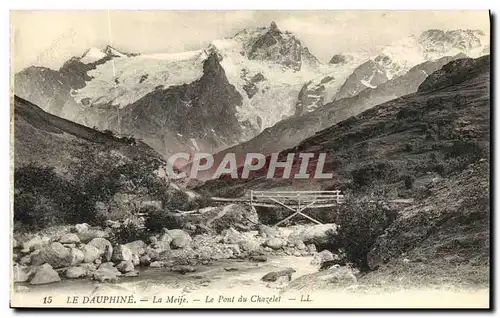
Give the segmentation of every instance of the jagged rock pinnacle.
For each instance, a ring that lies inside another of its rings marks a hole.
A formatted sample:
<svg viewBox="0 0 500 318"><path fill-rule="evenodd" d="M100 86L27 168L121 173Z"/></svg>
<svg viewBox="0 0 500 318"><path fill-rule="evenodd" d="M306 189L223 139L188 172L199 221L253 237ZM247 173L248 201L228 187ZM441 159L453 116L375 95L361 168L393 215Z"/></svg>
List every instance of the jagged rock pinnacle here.
<svg viewBox="0 0 500 318"><path fill-rule="evenodd" d="M275 32L280 32L280 30L279 30L277 25L275 21L272 21L270 27L270 31Z"/></svg>

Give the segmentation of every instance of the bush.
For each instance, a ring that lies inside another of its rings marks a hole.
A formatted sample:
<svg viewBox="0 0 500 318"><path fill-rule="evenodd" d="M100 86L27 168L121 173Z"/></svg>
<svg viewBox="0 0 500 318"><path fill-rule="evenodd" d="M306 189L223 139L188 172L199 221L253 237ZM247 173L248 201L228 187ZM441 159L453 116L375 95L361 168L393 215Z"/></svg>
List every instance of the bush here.
<svg viewBox="0 0 500 318"><path fill-rule="evenodd" d="M129 223L120 227L120 228L113 231L111 236L108 238L113 245L121 244L125 244L134 241L139 240L146 241L148 237L148 233L147 233L146 229L136 222L129 222Z"/></svg>
<svg viewBox="0 0 500 318"><path fill-rule="evenodd" d="M339 239L337 245L333 248L343 248L349 261L362 270L368 270L367 256L377 237L384 233L385 229L396 219L397 212L388 208L382 203L360 202L356 203L352 202L347 202L337 216L336 222L339 226L338 237Z"/></svg>
<svg viewBox="0 0 500 318"><path fill-rule="evenodd" d="M397 174L396 170L390 163L386 162L380 162L374 163L367 164L360 168L351 171L351 176L353 180L353 188L358 190L363 188L367 186L371 186L375 181L384 181L391 182L395 178Z"/></svg>

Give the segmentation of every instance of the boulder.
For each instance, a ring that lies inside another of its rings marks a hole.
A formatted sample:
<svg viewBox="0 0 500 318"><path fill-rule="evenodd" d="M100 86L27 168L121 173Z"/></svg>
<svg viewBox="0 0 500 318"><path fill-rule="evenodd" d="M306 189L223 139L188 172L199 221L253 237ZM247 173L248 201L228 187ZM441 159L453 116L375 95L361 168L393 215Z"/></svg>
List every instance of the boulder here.
<svg viewBox="0 0 500 318"><path fill-rule="evenodd" d="M292 274L296 272L297 271L291 268L286 268L286 269L279 271L270 272L262 277L261 280L267 282L275 282L281 277L285 277L287 281L291 281Z"/></svg>
<svg viewBox="0 0 500 318"><path fill-rule="evenodd" d="M38 250L47 245L50 243L50 238L46 237L35 236L22 244L22 251L26 253L32 252L33 251Z"/></svg>
<svg viewBox="0 0 500 318"><path fill-rule="evenodd" d="M111 260L116 263L124 261L132 261L132 259L133 259L131 250L126 246L124 245L117 245L113 250L113 252Z"/></svg>
<svg viewBox="0 0 500 318"><path fill-rule="evenodd" d="M250 239L248 240L240 241L239 244L240 249L246 252L254 252L259 250L260 249L260 245L259 242L254 239Z"/></svg>
<svg viewBox="0 0 500 318"><path fill-rule="evenodd" d="M178 229L174 229L172 230L168 230L166 234L168 234L172 239L171 244L170 242L170 247L174 249L180 248L184 248L190 244L192 240L189 234L182 230Z"/></svg>
<svg viewBox="0 0 500 318"><path fill-rule="evenodd" d="M115 266L113 262L107 262L100 264L98 268L99 269L103 269L116 270Z"/></svg>
<svg viewBox="0 0 500 318"><path fill-rule="evenodd" d="M80 241L79 237L76 234L72 233L68 233L63 235L62 235L59 240L60 243L65 244L70 244L79 243Z"/></svg>
<svg viewBox="0 0 500 318"><path fill-rule="evenodd" d="M66 270L65 275L66 278L73 279L82 278L87 276L87 272L86 268L78 266L76 267L71 267Z"/></svg>
<svg viewBox="0 0 500 318"><path fill-rule="evenodd" d="M26 266L17 266L17 265L13 267L13 279L15 283L28 281L32 273L31 272L30 268Z"/></svg>
<svg viewBox="0 0 500 318"><path fill-rule="evenodd" d="M163 267L163 263L159 261L153 261L155 262L151 262L149 266L153 268L159 268Z"/></svg>
<svg viewBox="0 0 500 318"><path fill-rule="evenodd" d="M119 221L107 220L105 221L105 225L113 229L117 229L121 227L121 223Z"/></svg>
<svg viewBox="0 0 500 318"><path fill-rule="evenodd" d="M286 243L285 241L279 238L271 238L267 240L266 240L264 244L264 246L270 247L271 248L275 250L282 248Z"/></svg>
<svg viewBox="0 0 500 318"><path fill-rule="evenodd" d="M125 273L129 272L134 270L134 264L131 262L133 261L121 261L116 267L120 272Z"/></svg>
<svg viewBox="0 0 500 318"><path fill-rule="evenodd" d="M334 260L336 258L333 253L327 250L324 250L314 255L313 259L311 262L311 264L316 265L320 265L325 262Z"/></svg>
<svg viewBox="0 0 500 318"><path fill-rule="evenodd" d="M171 271L183 274L183 275L187 273L195 272L196 270L196 268L192 266L188 265L178 265L171 268Z"/></svg>
<svg viewBox="0 0 500 318"><path fill-rule="evenodd" d="M106 238L109 236L108 232L96 229L90 229L90 230L83 232L78 232L77 235L82 243L87 243L91 241L96 238Z"/></svg>
<svg viewBox="0 0 500 318"><path fill-rule="evenodd" d="M302 251L302 250L306 250L307 248L305 244L304 245L303 241L297 240L299 241L295 241L294 244L295 248Z"/></svg>
<svg viewBox="0 0 500 318"><path fill-rule="evenodd" d="M43 248L37 253L33 253L31 256L31 265L39 266L46 263L51 265L51 267L56 268L60 268L64 267L71 266L74 259L74 255L72 254L70 249L65 248L60 242L55 242L50 245Z"/></svg>
<svg viewBox="0 0 500 318"><path fill-rule="evenodd" d="M255 255L250 257L250 260L256 262L267 262L267 256L263 255Z"/></svg>
<svg viewBox="0 0 500 318"><path fill-rule="evenodd" d="M136 255L139 257L145 254L146 252L146 248L147 246L145 242L141 240L137 240L126 244L124 245L133 253L131 254Z"/></svg>
<svg viewBox="0 0 500 318"><path fill-rule="evenodd" d="M258 227L258 234L264 238L274 238L278 236L279 236L279 230L275 227L271 227L263 224L259 224Z"/></svg>
<svg viewBox="0 0 500 318"><path fill-rule="evenodd" d="M102 258L106 261L110 261L112 257L113 253L113 248L111 244L107 239L103 238L93 238L87 245L93 246L99 249L99 257L104 257Z"/></svg>
<svg viewBox="0 0 500 318"><path fill-rule="evenodd" d="M151 244L151 245L150 249L146 248L146 253L147 253L149 252L147 251L152 249L159 252L165 251L170 249L170 245L173 239L171 236L166 233L169 230L165 229L164 228L164 233L159 238L154 236L150 238Z"/></svg>
<svg viewBox="0 0 500 318"><path fill-rule="evenodd" d="M43 264L36 270L35 274L32 279L31 278L30 284L34 285L45 284L56 282L58 282L61 280L57 272L48 264Z"/></svg>
<svg viewBox="0 0 500 318"><path fill-rule="evenodd" d="M317 251L317 249L315 245L314 244L310 244L306 246L306 248L307 252L311 254L315 254Z"/></svg>
<svg viewBox="0 0 500 318"><path fill-rule="evenodd" d="M81 248L84 255L83 263L91 263L101 256L101 251L96 246L87 244Z"/></svg>
<svg viewBox="0 0 500 318"><path fill-rule="evenodd" d="M222 242L226 244L238 244L243 241L246 241L246 237L232 227L228 229L223 231L222 236Z"/></svg>
<svg viewBox="0 0 500 318"><path fill-rule="evenodd" d="M75 227L75 231L78 233L88 232L90 230L90 226L88 224L84 223L80 224L76 224Z"/></svg>
<svg viewBox="0 0 500 318"><path fill-rule="evenodd" d="M132 262L134 265L135 266L141 265L140 264L140 257L138 255L134 254L132 254Z"/></svg>
<svg viewBox="0 0 500 318"><path fill-rule="evenodd" d="M96 270L96 265L95 265L92 263L81 263L83 264L79 264L78 266L84 269L85 269L87 276L89 275Z"/></svg>
<svg viewBox="0 0 500 318"><path fill-rule="evenodd" d="M149 266L151 262L151 258L147 255L144 255L140 257L140 265L143 266Z"/></svg>
<svg viewBox="0 0 500 318"><path fill-rule="evenodd" d="M212 209L203 214L203 220L199 220L195 223L205 224L210 228L218 232L222 231L231 227L235 227L243 231L248 231L255 227L258 224L259 220L257 212L249 206L237 204L230 204L223 207Z"/></svg>
<svg viewBox="0 0 500 318"><path fill-rule="evenodd" d="M345 288L349 287L357 283L357 280L352 269L346 266L340 267L333 267L329 269L306 275L300 277L294 280L290 283L285 291L289 290L294 291L300 290L305 291L331 290L344 287Z"/></svg>
<svg viewBox="0 0 500 318"><path fill-rule="evenodd" d="M80 263L84 262L84 252L76 248L72 248L70 249L71 259L71 265L76 265Z"/></svg>
<svg viewBox="0 0 500 318"><path fill-rule="evenodd" d="M116 268L112 268L112 269L105 267L107 268L102 268L100 267L99 269L92 273L92 279L93 279L99 282L116 282L121 274Z"/></svg>
<svg viewBox="0 0 500 318"><path fill-rule="evenodd" d="M289 235L288 240L292 242L299 240L306 244L313 244L317 246L328 245L334 239L338 232L338 225L331 223L325 224L320 224L304 226L299 226Z"/></svg>

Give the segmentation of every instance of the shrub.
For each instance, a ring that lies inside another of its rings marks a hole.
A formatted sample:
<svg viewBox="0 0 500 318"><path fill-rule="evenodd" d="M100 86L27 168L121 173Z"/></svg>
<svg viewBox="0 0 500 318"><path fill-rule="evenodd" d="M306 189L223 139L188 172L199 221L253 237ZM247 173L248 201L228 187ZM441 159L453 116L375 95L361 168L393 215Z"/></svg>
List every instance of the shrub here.
<svg viewBox="0 0 500 318"><path fill-rule="evenodd" d="M397 212L390 209L382 203L360 202L348 202L343 205L341 212L337 216L336 222L339 226L338 237L338 245L333 248L343 248L349 261L362 270L368 270L367 256L377 237L384 233L385 229L396 219Z"/></svg>
<svg viewBox="0 0 500 318"><path fill-rule="evenodd" d="M364 166L355 170L351 171L351 176L353 180L353 188L358 190L364 187L372 185L376 181L386 181L391 182L396 176L396 170L390 163L386 162L380 162L376 163L371 163Z"/></svg>

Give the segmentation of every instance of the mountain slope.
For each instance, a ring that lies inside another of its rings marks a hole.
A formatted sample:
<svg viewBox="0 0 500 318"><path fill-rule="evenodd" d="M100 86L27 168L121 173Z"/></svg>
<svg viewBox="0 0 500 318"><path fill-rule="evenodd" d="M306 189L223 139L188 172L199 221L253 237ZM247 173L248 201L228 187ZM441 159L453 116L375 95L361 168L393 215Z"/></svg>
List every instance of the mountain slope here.
<svg viewBox="0 0 500 318"><path fill-rule="evenodd" d="M227 152L235 152L239 157L251 152L272 153L293 147L302 140L314 135L316 132L364 111L376 105L398 97L416 92L419 86L426 78L430 74L437 70L450 61L462 55L452 57L446 57L433 61L428 61L414 67L404 75L392 79L374 88L367 88L357 95L327 104L313 112L301 111L294 116L278 123L274 126L265 130L260 134L248 141L220 152L215 157L218 162Z"/></svg>
<svg viewBox="0 0 500 318"><path fill-rule="evenodd" d="M442 67L450 72L438 71L429 76L428 82L453 82L451 86L429 90L426 83L415 93L404 96L379 105L330 127L280 153L280 161L284 161L287 153L328 153L324 171L334 171L334 178L325 180L265 179L265 171L257 173L250 180L211 180L198 188L208 193L212 191L222 196L226 190L235 195L242 194L244 190L277 187L312 188L337 188L364 191L372 188L381 193L395 197L406 194L405 179L416 180L416 184L425 183L429 175L444 175L464 168L467 164L489 156L488 150L489 144L489 55L478 59L465 59L449 63L461 64L461 68Z"/></svg>
<svg viewBox="0 0 500 318"><path fill-rule="evenodd" d="M33 104L14 95L14 114L13 118L14 122L14 167L19 168L33 164L54 167L58 173L72 177L71 172L76 164L92 164L86 160L95 152L113 152L119 157L124 157L130 159L149 159L161 161L161 156L144 143L127 138L120 139L104 133L50 114Z"/></svg>

